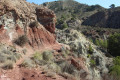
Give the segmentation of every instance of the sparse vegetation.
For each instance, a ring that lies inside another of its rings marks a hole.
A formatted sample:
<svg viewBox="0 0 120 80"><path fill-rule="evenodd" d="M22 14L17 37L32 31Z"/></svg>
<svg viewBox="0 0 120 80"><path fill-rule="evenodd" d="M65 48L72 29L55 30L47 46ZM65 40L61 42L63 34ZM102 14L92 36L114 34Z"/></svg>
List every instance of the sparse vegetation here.
<svg viewBox="0 0 120 80"><path fill-rule="evenodd" d="M13 68L13 64L22 57L20 53L17 53L15 49L12 47L11 49L11 46L8 46L6 50L5 45L3 45L1 46L0 44L0 50L1 48L0 53L0 64L1 64L0 68L5 69L12 69Z"/></svg>

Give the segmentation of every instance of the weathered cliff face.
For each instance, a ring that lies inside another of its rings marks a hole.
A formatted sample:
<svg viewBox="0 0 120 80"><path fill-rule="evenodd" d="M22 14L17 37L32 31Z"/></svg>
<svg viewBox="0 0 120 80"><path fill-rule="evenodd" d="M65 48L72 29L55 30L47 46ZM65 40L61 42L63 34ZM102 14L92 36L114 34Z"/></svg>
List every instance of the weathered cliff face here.
<svg viewBox="0 0 120 80"><path fill-rule="evenodd" d="M37 28L33 27L35 28L29 28L28 31L29 44L33 47L35 48L46 47L44 46L54 45L56 42L54 35L50 33L50 32L43 28Z"/></svg>
<svg viewBox="0 0 120 80"><path fill-rule="evenodd" d="M82 23L83 25L87 25L97 27L111 28L120 28L120 16L119 18L120 14L120 11L118 10L112 10L114 11L110 10L106 10L106 11L97 12L97 13L91 16Z"/></svg>
<svg viewBox="0 0 120 80"><path fill-rule="evenodd" d="M50 45L56 44L55 35L55 25L56 17L53 11L50 10L34 4L31 4L27 2L24 0L1 0L0 3L0 33L1 31L0 38L1 42L2 40L6 42L13 42L13 40L22 35L27 35L29 42L28 42L30 46L34 47L32 48L37 48L44 47ZM37 27L35 26L29 27L29 24L36 21L37 23L38 21L38 25Z"/></svg>
<svg viewBox="0 0 120 80"><path fill-rule="evenodd" d="M56 19L55 15L53 11L43 9L37 8L36 11L37 18L39 22L43 25L44 25L44 26L49 32L54 33L55 33L55 25Z"/></svg>

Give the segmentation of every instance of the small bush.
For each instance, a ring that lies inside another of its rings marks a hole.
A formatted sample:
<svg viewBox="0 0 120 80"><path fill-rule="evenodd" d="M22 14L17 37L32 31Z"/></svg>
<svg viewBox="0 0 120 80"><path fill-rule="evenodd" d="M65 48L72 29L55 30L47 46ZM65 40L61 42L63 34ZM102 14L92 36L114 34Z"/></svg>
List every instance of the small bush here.
<svg viewBox="0 0 120 80"><path fill-rule="evenodd" d="M110 68L110 74L112 78L113 76L114 80L120 80L120 65L114 65L114 66Z"/></svg>
<svg viewBox="0 0 120 80"><path fill-rule="evenodd" d="M91 55L89 54L88 53L87 58L91 58Z"/></svg>
<svg viewBox="0 0 120 80"><path fill-rule="evenodd" d="M37 66L38 65L43 66L47 64L48 64L48 62L44 60L34 60Z"/></svg>
<svg viewBox="0 0 120 80"><path fill-rule="evenodd" d="M50 77L54 79L55 77L56 79L56 73L54 72L49 72L45 75L48 77Z"/></svg>
<svg viewBox="0 0 120 80"><path fill-rule="evenodd" d="M29 27L33 28L34 27L38 27L39 25L40 24L36 21L32 22L31 22L29 26Z"/></svg>
<svg viewBox="0 0 120 80"><path fill-rule="evenodd" d="M2 69L6 69L5 70L9 69L13 69L13 62L9 61L7 61L4 65L3 63Z"/></svg>
<svg viewBox="0 0 120 80"><path fill-rule="evenodd" d="M64 21L63 25L63 29L68 28L67 22L66 24Z"/></svg>
<svg viewBox="0 0 120 80"><path fill-rule="evenodd" d="M89 45L89 48L88 53L91 54L93 53L93 50L91 45Z"/></svg>
<svg viewBox="0 0 120 80"><path fill-rule="evenodd" d="M0 63L3 63L7 61L7 57L3 56L0 55Z"/></svg>
<svg viewBox="0 0 120 80"><path fill-rule="evenodd" d="M3 52L2 53L6 54L7 55L11 55L13 53L10 51L5 49L1 51Z"/></svg>
<svg viewBox="0 0 120 80"><path fill-rule="evenodd" d="M19 66L24 67L29 67L27 68L35 67L34 63L31 59L27 58L29 59L25 59L24 62Z"/></svg>
<svg viewBox="0 0 120 80"><path fill-rule="evenodd" d="M61 69L60 66L57 65L57 64L53 62L54 63L48 64L48 69L52 70L57 73L61 73Z"/></svg>
<svg viewBox="0 0 120 80"><path fill-rule="evenodd" d="M61 68L62 72L66 72L70 74L74 73L74 69L75 71L76 69L73 65L68 63L69 62L64 62L59 65Z"/></svg>
<svg viewBox="0 0 120 80"><path fill-rule="evenodd" d="M14 52L14 50L11 51L9 51L9 49L12 50L10 48L6 47L8 48L6 50L3 46L3 50L1 50L0 57L0 64L1 62L4 66L8 61L15 63L18 59L20 59L21 56L22 58L21 54Z"/></svg>
<svg viewBox="0 0 120 80"><path fill-rule="evenodd" d="M7 59L13 62L16 62L17 59L16 58L14 55L10 55L12 56L7 57Z"/></svg>
<svg viewBox="0 0 120 80"><path fill-rule="evenodd" d="M101 42L99 44L101 45L99 46L105 49L107 49L107 44L108 46L107 40L102 40L98 41Z"/></svg>
<svg viewBox="0 0 120 80"><path fill-rule="evenodd" d="M120 56L116 56L118 57L114 58L113 62L115 66L116 65L120 65Z"/></svg>
<svg viewBox="0 0 120 80"><path fill-rule="evenodd" d="M13 53L13 54L16 58L17 60L23 57L22 56L20 53Z"/></svg>
<svg viewBox="0 0 120 80"><path fill-rule="evenodd" d="M100 46L100 42L97 38L95 41L95 45Z"/></svg>
<svg viewBox="0 0 120 80"><path fill-rule="evenodd" d="M21 35L23 36L18 37L18 39L14 40L14 43L20 46L24 46L28 41L28 39L26 35Z"/></svg>
<svg viewBox="0 0 120 80"><path fill-rule="evenodd" d="M28 52L26 51L28 50L24 49L22 51L24 55Z"/></svg>
<svg viewBox="0 0 120 80"><path fill-rule="evenodd" d="M53 59L53 53L50 51L46 51L42 53L43 55L43 59L47 61L49 61Z"/></svg>
<svg viewBox="0 0 120 80"><path fill-rule="evenodd" d="M37 52L33 55L33 59L36 60L43 60L43 55L44 54Z"/></svg>
<svg viewBox="0 0 120 80"><path fill-rule="evenodd" d="M96 63L95 60L91 59L90 61L90 65L93 67L95 67Z"/></svg>

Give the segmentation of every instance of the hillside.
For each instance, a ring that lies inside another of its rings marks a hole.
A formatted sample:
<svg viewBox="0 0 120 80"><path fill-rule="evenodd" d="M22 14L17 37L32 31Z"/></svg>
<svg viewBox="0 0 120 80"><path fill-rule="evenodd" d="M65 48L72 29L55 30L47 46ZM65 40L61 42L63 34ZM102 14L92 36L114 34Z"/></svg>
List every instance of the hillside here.
<svg viewBox="0 0 120 80"><path fill-rule="evenodd" d="M88 26L84 26L80 24L92 15L96 14L96 13L105 9L98 5L89 6L84 4L81 4L77 2L72 0L58 1L47 3L42 4L44 5L39 5L32 3L30 3L25 0L0 0L0 80L114 80L112 79L120 80L119 74L120 70L120 57L116 57L119 53L120 46L115 46L120 44L120 35L115 33L116 29L112 30L105 29L101 28L95 28ZM116 36L111 36L112 45L108 46L107 39L112 32ZM64 28L61 30L55 27ZM108 52L106 49L108 48L111 52ZM98 45L94 44L95 40ZM113 54L115 50L116 55ZM117 31L118 33L120 32L118 29ZM92 42L90 38L94 40ZM100 40L96 41L96 38Z"/></svg>
<svg viewBox="0 0 120 80"><path fill-rule="evenodd" d="M100 10L103 10L104 8L98 5L89 6L85 4L82 4L78 2L71 0L68 0L64 1L58 1L46 3L42 4L46 6L50 9L53 10L56 14L57 18L60 18L62 16L60 15L71 16L71 18L73 14L74 15L80 19L85 18L95 13Z"/></svg>
<svg viewBox="0 0 120 80"><path fill-rule="evenodd" d="M99 5L94 5L90 6L85 4L82 4L73 0L67 0L65 1L57 1L44 3L43 6L45 6L54 11L57 17L57 28L61 28L59 27L62 26L68 22L70 20L78 19L83 20L92 15L98 12L98 11L105 10L105 8L104 8Z"/></svg>
<svg viewBox="0 0 120 80"><path fill-rule="evenodd" d="M117 7L113 9L110 9L103 11L98 12L95 14L91 16L83 22L83 25L87 25L95 27L99 27L110 28L120 28L120 7Z"/></svg>
<svg viewBox="0 0 120 80"><path fill-rule="evenodd" d="M57 17L57 25L56 27L60 29L64 29L63 28L68 26L65 25L68 25L69 21L72 20L78 19L81 20L82 23L83 21L82 25L97 27L110 28L120 28L120 21L119 23L120 19L119 21L120 18L119 17L120 7L117 7L113 9L106 9L102 7L99 5L94 5L90 6L85 4L82 4L73 0L68 0L64 1L57 1L44 3L43 6L45 6L54 11Z"/></svg>

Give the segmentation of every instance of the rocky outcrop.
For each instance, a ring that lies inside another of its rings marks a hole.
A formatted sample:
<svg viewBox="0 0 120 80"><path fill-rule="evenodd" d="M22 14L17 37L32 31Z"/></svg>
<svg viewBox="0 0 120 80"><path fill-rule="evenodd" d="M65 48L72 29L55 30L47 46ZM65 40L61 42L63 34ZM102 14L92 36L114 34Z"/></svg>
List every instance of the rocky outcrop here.
<svg viewBox="0 0 120 80"><path fill-rule="evenodd" d="M0 3L0 25L1 23L0 30L2 31L0 31L3 38L0 39L1 40L5 40L5 39L9 41L9 42L13 42L13 40L22 35L27 35L29 43L29 45L33 47L34 48L38 48L47 46L51 45L56 44L55 35L55 27L56 17L53 11L50 10L44 7L42 7L38 5L29 3L24 0L1 0ZM33 22L38 22L38 25L36 26L33 25L32 27L28 25ZM4 35L6 36L3 36Z"/></svg>
<svg viewBox="0 0 120 80"><path fill-rule="evenodd" d="M45 28L52 33L55 33L55 27L56 17L53 11L49 10L41 9L42 8L37 8L36 11L37 18L39 22L43 25L44 25Z"/></svg>
<svg viewBox="0 0 120 80"><path fill-rule="evenodd" d="M118 10L112 10L114 11L110 10L106 10L106 11L97 12L97 13L91 16L82 23L84 25L92 26L97 27L111 28L120 28L120 11Z"/></svg>

